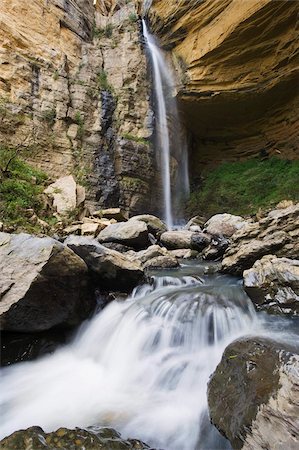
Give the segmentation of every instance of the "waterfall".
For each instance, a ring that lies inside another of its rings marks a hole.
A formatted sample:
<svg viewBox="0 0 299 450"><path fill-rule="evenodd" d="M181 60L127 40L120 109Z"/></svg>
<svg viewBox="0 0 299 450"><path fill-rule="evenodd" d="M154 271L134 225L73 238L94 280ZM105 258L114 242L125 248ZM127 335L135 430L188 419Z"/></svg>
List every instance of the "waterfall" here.
<svg viewBox="0 0 299 450"><path fill-rule="evenodd" d="M151 283L138 287L127 301L114 301L81 328L73 342L50 355L33 362L20 363L2 370L0 402L1 413L0 438L16 430L35 425L41 426L47 432L62 427L112 426L122 433L123 437L139 438L153 447L166 450L225 449L230 447L208 420L206 391L209 377L220 360L223 351L227 344L239 336L259 331L261 325L253 306L241 287L235 280L222 275L198 275L201 267L189 265L161 276L153 276Z"/></svg>
<svg viewBox="0 0 299 450"><path fill-rule="evenodd" d="M163 192L164 218L169 229L173 228L174 222L174 194L181 202L186 198L189 193L188 162L187 153L187 148L185 140L182 136L182 128L179 120L179 116L175 99L173 95L175 85L172 73L166 62L165 56L153 37L149 32L144 18L142 22L144 39L149 52L153 71L153 80L156 108L156 124L157 146L160 156L160 164ZM177 188L173 194L171 175L171 158L172 154L176 156L178 164L177 175L178 173ZM174 133L170 133L168 116L171 116L176 129Z"/></svg>

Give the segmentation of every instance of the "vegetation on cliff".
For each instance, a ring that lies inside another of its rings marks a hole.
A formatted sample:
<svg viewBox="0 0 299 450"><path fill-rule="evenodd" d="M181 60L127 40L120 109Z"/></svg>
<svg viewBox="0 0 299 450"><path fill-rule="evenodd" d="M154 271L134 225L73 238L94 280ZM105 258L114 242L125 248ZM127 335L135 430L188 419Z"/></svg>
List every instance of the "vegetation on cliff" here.
<svg viewBox="0 0 299 450"><path fill-rule="evenodd" d="M29 231L38 231L33 224L28 223L28 209L31 214L34 213L38 215L44 207L42 202L41 195L45 187L45 183L47 179L47 175L26 163L19 157L15 155L12 149L8 149L1 147L0 152L0 221L5 221L6 225L12 225L23 228Z"/></svg>
<svg viewBox="0 0 299 450"><path fill-rule="evenodd" d="M192 192L187 207L187 216L190 216L199 214L209 216L218 213L226 212L241 215L249 215L254 214L260 209L267 209L272 207L280 201L286 199L297 201L299 200L299 161L291 161L274 158L264 160L258 159L251 159L246 161L227 163L223 163L215 169L202 174L202 184Z"/></svg>

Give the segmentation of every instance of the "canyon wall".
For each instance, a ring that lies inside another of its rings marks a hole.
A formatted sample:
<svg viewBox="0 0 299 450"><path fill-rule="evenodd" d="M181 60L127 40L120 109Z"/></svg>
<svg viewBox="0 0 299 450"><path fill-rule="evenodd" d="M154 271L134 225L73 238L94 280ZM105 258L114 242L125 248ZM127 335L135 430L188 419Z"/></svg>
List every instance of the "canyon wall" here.
<svg viewBox="0 0 299 450"><path fill-rule="evenodd" d="M298 139L298 58L298 31L296 25L299 9L299 2L290 0L209 0L192 2L184 0L153 0L148 15L152 31L160 38L161 44L164 48L171 51L178 73L178 97L181 109L184 113L186 125L192 138L191 167L193 177L199 175L203 167L212 166L222 161L232 161L260 155L264 156L273 155L291 159L299 158Z"/></svg>
<svg viewBox="0 0 299 450"><path fill-rule="evenodd" d="M115 206L119 204L133 214L150 208L150 184L155 164L152 148L148 139L152 133L152 114L150 104L150 88L134 2L124 0L114 1L98 0L34 0L30 3L17 0L2 0L0 14L1 61L0 66L0 145L21 148L25 157L54 178L72 173L78 182L87 185L89 209L105 206Z"/></svg>

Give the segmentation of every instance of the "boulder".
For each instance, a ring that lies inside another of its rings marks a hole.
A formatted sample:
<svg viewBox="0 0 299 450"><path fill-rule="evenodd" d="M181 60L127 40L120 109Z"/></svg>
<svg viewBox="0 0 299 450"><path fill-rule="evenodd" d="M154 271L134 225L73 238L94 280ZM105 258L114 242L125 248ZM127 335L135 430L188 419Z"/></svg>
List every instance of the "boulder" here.
<svg viewBox="0 0 299 450"><path fill-rule="evenodd" d="M142 215L133 216L130 220L136 220L140 221L145 222L148 228L149 232L153 234L155 236L160 236L163 232L167 231L167 228L164 222L163 222L157 217L153 215L144 214Z"/></svg>
<svg viewBox="0 0 299 450"><path fill-rule="evenodd" d="M96 223L90 223L86 222L88 223L83 223L81 226L81 234L82 236L86 235L93 236L97 236L101 228L99 224L95 222Z"/></svg>
<svg viewBox="0 0 299 450"><path fill-rule="evenodd" d="M229 439L234 449L253 450L275 449L280 450L295 450L299 448L299 359L298 350L268 339L260 338L249 338L235 341L227 347L220 362L210 380L208 387L208 401L211 420L221 433Z"/></svg>
<svg viewBox="0 0 299 450"><path fill-rule="evenodd" d="M211 240L211 239L210 235L207 234L202 232L193 233L193 234L191 238L191 248L194 250L201 251L210 244Z"/></svg>
<svg viewBox="0 0 299 450"><path fill-rule="evenodd" d="M127 222L121 222L114 224L110 225L103 230L99 234L98 239L100 243L112 242L121 244L138 249L142 249L148 246L150 243L148 235L148 230L147 226L144 222L135 220L130 220Z"/></svg>
<svg viewBox="0 0 299 450"><path fill-rule="evenodd" d="M58 179L56 182L50 185L45 189L44 193L53 198L53 206L56 210L59 215L64 215L75 209L77 206L77 186L73 176L69 175ZM80 198L80 202L82 202L82 194L81 190L79 194Z"/></svg>
<svg viewBox="0 0 299 450"><path fill-rule="evenodd" d="M128 217L127 213L120 208L107 208L109 209L104 209L97 211L93 212L93 216L98 217L105 218L109 220L112 219L116 220L117 222L121 222L125 221L129 218Z"/></svg>
<svg viewBox="0 0 299 450"><path fill-rule="evenodd" d="M200 229L196 231L202 231L203 225L205 224L206 220L207 219L201 216L196 216L192 218L191 218L185 226L185 229L190 230L190 228L195 226L200 228Z"/></svg>
<svg viewBox="0 0 299 450"><path fill-rule="evenodd" d="M231 238L231 242L224 255L222 266L222 271L238 275L242 275L243 271L252 267L255 261L268 254L274 254L279 257L286 257L299 259L299 203L285 208L272 210L268 215L257 222L248 224L235 233Z"/></svg>
<svg viewBox="0 0 299 450"><path fill-rule="evenodd" d="M198 257L199 256L199 252L195 250L187 249L178 249L176 250L169 250L169 253L176 258L181 259L194 259Z"/></svg>
<svg viewBox="0 0 299 450"><path fill-rule="evenodd" d="M102 244L100 244L107 248L111 249L121 253L126 253L130 251L131 251L135 253L134 249L125 245L117 243L111 242L107 242Z"/></svg>
<svg viewBox="0 0 299 450"><path fill-rule="evenodd" d="M73 429L61 428L55 431L47 433L41 428L36 425L25 430L17 431L5 438L0 443L0 449L5 450L51 450L63 449L72 450L128 450L132 449L141 450L150 448L146 444L138 440L132 439L122 439L120 434L112 428L101 428L89 430L77 428Z"/></svg>
<svg viewBox="0 0 299 450"><path fill-rule="evenodd" d="M177 258L174 257L169 255L160 255L162 256L157 256L146 261L143 265L144 269L166 269L179 267L179 262L178 264Z"/></svg>
<svg viewBox="0 0 299 450"><path fill-rule="evenodd" d="M217 214L211 217L204 225L204 230L205 232L215 236L231 237L235 232L241 229L249 222L240 216L236 216L231 214L223 213L225 214Z"/></svg>
<svg viewBox="0 0 299 450"><path fill-rule="evenodd" d="M85 261L94 278L96 283L99 283L100 287L114 291L128 291L135 287L140 282L143 277L143 272L140 264L131 260L119 252L107 248L100 244L97 240L81 236L70 236L65 240L65 244L69 247L81 258Z"/></svg>
<svg viewBox="0 0 299 450"><path fill-rule="evenodd" d="M160 238L161 243L167 248L170 249L182 249L191 248L192 237L194 233L190 231L186 230L179 230L177 231L168 231L163 233Z"/></svg>
<svg viewBox="0 0 299 450"><path fill-rule="evenodd" d="M158 245L152 245L147 248L147 249L137 252L132 253L130 256L132 258L139 261L142 264L146 263L149 260L156 257L161 256L165 256L169 253L168 252L165 248L163 248Z"/></svg>
<svg viewBox="0 0 299 450"><path fill-rule="evenodd" d="M267 255L260 260L256 261L251 269L245 270L243 274L244 280L244 286L247 293L259 309L264 309L270 312L292 314L299 315L299 260L294 260L286 258L279 258L274 255Z"/></svg>
<svg viewBox="0 0 299 450"><path fill-rule="evenodd" d="M0 326L2 330L32 332L46 330L56 326L74 326L78 324L90 314L95 305L94 299L90 291L88 271L87 267L83 260L72 251L56 240L49 237L40 238L25 234L12 234L0 233Z"/></svg>
<svg viewBox="0 0 299 450"><path fill-rule="evenodd" d="M208 261L216 260L220 260L223 256L225 252L229 245L229 240L225 238L222 236L213 236L213 237L209 245L203 250L201 254L202 258Z"/></svg>

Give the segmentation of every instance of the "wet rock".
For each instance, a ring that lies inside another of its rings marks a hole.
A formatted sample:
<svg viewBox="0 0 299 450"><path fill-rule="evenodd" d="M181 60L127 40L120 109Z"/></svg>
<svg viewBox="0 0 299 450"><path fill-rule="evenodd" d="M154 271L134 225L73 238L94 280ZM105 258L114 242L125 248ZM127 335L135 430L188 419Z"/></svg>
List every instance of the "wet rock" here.
<svg viewBox="0 0 299 450"><path fill-rule="evenodd" d="M221 433L228 438L235 449L250 450L277 449L282 450L296 450L299 446L299 377L299 360L298 349L294 349L267 339L255 338L237 340L227 347L220 362L210 380L208 388L208 400L211 420Z"/></svg>
<svg viewBox="0 0 299 450"><path fill-rule="evenodd" d="M213 236L213 237L209 245L203 251L201 255L204 259L208 261L217 260L221 259L222 257L229 245L229 240L223 237L219 236Z"/></svg>
<svg viewBox="0 0 299 450"><path fill-rule="evenodd" d="M193 232L185 230L180 230L178 231L168 231L163 233L160 238L161 243L167 248L170 249L182 249L191 248L192 238L194 234Z"/></svg>
<svg viewBox="0 0 299 450"><path fill-rule="evenodd" d="M178 249L176 250L170 250L169 253L176 258L181 259L194 259L198 257L199 256L199 252L195 250L187 249Z"/></svg>
<svg viewBox="0 0 299 450"><path fill-rule="evenodd" d="M61 428L53 432L45 433L42 428L35 426L24 430L17 431L5 438L0 443L0 449L7 450L27 450L31 449L38 450L50 449L57 450L58 448L64 450L112 450L149 449L147 445L139 440L131 439L124 440L118 432L111 428L102 428L86 430L78 428L73 429Z"/></svg>
<svg viewBox="0 0 299 450"><path fill-rule="evenodd" d="M292 314L299 315L299 260L293 260L286 258L278 258L273 255L267 255L260 260L256 261L251 269L244 271L243 275L244 279L244 286L246 291L255 304L257 304L259 309L264 309L270 312Z"/></svg>
<svg viewBox="0 0 299 450"><path fill-rule="evenodd" d="M224 255L222 266L224 272L241 275L245 269L249 269L253 266L254 262L268 254L274 254L279 257L286 257L299 259L299 203L286 208L272 210L268 215L257 222L248 224L234 234L231 238L231 243Z"/></svg>
<svg viewBox="0 0 299 450"><path fill-rule="evenodd" d="M230 215L232 214L223 213L225 214L217 214L211 217L204 225L204 231L209 234L216 236L230 237L237 231L241 229L249 222L240 216Z"/></svg>
<svg viewBox="0 0 299 450"><path fill-rule="evenodd" d="M211 237L209 235L202 232L197 232L199 233L193 233L192 237L191 238L191 248L194 250L201 251L206 247L208 246L211 241Z"/></svg>
<svg viewBox="0 0 299 450"><path fill-rule="evenodd" d="M135 253L131 255L131 258L138 260L142 264L146 263L149 260L156 257L161 256L165 256L169 253L168 252L165 248L163 248L158 245L151 245L153 246L149 246L147 249L137 252L133 252Z"/></svg>
<svg viewBox="0 0 299 450"><path fill-rule="evenodd" d="M150 244L148 234L148 230L147 226L144 222L135 220L130 220L127 222L121 222L114 224L110 225L103 230L99 234L98 239L100 243L112 242L121 244L138 249L141 249L146 247Z"/></svg>
<svg viewBox="0 0 299 450"><path fill-rule="evenodd" d="M175 268L179 266L179 264L176 258L172 256L168 255L161 255L148 260L143 265L144 269L164 269Z"/></svg>
<svg viewBox="0 0 299 450"><path fill-rule="evenodd" d="M122 254L114 250L109 249L98 243L98 241L87 237L73 236L69 236L64 243L85 261L95 280L95 282L100 284L100 288L109 289L113 291L127 291L135 287L142 278L143 274L142 268L138 262L132 261Z"/></svg>
<svg viewBox="0 0 299 450"><path fill-rule="evenodd" d="M155 236L160 236L163 232L167 231L167 228L165 224L157 217L152 215L146 214L141 215L134 216L129 220L136 220L140 221L145 222L148 228L149 232L153 234Z"/></svg>
<svg viewBox="0 0 299 450"><path fill-rule="evenodd" d="M28 234L12 234L0 233L0 270L1 274L0 281L0 325L3 330L30 332L46 330L56 326L74 326L87 317L94 307L94 300L90 291L88 270L84 261L68 248L56 240L48 237L42 238L35 237Z"/></svg>

